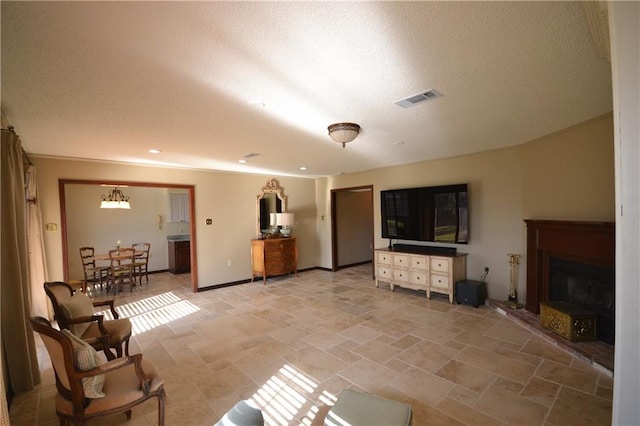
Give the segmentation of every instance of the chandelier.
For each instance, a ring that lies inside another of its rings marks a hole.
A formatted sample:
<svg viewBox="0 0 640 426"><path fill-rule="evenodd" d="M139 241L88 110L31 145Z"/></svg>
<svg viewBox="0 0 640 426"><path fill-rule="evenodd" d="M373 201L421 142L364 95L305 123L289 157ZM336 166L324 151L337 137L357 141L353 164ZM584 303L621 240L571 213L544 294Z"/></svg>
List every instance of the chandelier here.
<svg viewBox="0 0 640 426"><path fill-rule="evenodd" d="M118 187L114 187L107 195L102 195L102 200L99 208L116 209L130 209L129 197L123 194L123 193Z"/></svg>

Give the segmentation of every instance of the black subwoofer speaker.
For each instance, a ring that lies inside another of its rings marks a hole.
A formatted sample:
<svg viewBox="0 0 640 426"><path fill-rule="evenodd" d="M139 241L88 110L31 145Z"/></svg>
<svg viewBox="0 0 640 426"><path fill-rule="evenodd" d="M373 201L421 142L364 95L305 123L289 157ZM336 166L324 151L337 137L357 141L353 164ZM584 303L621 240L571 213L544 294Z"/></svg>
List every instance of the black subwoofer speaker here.
<svg viewBox="0 0 640 426"><path fill-rule="evenodd" d="M484 304L487 297L487 289L486 282L474 280L461 280L456 283L456 300L458 304L464 304L471 305L477 308L479 306Z"/></svg>

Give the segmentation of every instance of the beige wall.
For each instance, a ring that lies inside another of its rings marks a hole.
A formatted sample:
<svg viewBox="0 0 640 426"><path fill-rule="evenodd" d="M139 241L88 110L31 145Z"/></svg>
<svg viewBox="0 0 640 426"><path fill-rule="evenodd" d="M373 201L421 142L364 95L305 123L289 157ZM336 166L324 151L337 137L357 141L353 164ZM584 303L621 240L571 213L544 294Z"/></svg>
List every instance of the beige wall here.
<svg viewBox="0 0 640 426"><path fill-rule="evenodd" d="M195 221L194 225L197 242L198 286L203 287L251 278L250 259L250 241L256 235L256 196L271 176L128 165L94 162L62 160L34 157L33 161L38 168L38 181L41 198L43 222L60 224L60 208L58 190L58 179L114 180L195 185ZM311 179L279 177L278 180L288 198L288 210L296 213L296 225L293 233L299 237L299 269L317 266L318 248L316 243L315 212L315 182ZM58 226L58 231L45 231L45 246L50 280L63 279L61 234ZM205 225L206 218L214 220L212 225ZM104 234L113 234L112 229L104 229ZM227 266L230 259L232 266Z"/></svg>
<svg viewBox="0 0 640 426"><path fill-rule="evenodd" d="M572 220L615 221L613 121L613 116L609 115L579 127L527 144L522 147L523 167L523 216L532 219L544 219L548 218Z"/></svg>
<svg viewBox="0 0 640 426"><path fill-rule="evenodd" d="M333 189L373 184L374 188L374 247L386 247L389 241L381 239L380 210L380 190L407 187L465 183L469 184L470 241L469 245L457 245L458 251L468 253L468 278L479 279L485 265L491 269L487 279L490 298L507 298L509 284L508 253L519 253L523 255L519 269L519 299L524 302L526 283L525 267L526 261L526 227L523 219L534 218L609 221L614 221L614 188L613 131L611 114L585 124L522 146L465 156L373 170L328 178L320 188L325 197ZM322 266L330 267L330 245L323 246L320 260ZM318 205L328 208L327 200L320 200ZM323 232L327 230L327 224L318 228ZM432 243L441 246L455 246Z"/></svg>
<svg viewBox="0 0 640 426"><path fill-rule="evenodd" d="M490 297L507 298L509 277L507 253L523 254L520 270L519 300L524 301L526 251L524 218L539 218L614 221L614 179L612 119L610 115L563 132L517 147L471 155L317 179L277 178L288 197L288 210L296 214L294 233L298 238L300 255L299 268L322 267L331 269L330 208L330 193L332 189L374 185L374 247L387 247L388 241L380 238L380 189L464 183L469 184L470 244L457 246L459 251L468 253L468 278L479 279L486 265L491 269L488 279ZM44 222L60 223L57 179L118 179L145 182L195 184L197 250L200 287L250 278L249 240L255 236L256 195L270 176L72 161L34 158L38 171ZM51 279L62 279L61 239L58 231L44 233ZM213 218L213 226L204 225L206 218Z"/></svg>

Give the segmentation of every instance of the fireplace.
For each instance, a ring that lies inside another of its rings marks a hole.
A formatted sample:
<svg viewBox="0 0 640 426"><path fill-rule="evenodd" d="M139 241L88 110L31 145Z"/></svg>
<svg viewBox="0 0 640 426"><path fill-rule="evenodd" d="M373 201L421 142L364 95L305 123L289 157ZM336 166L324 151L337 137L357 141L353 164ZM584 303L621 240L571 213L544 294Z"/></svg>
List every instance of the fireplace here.
<svg viewBox="0 0 640 426"><path fill-rule="evenodd" d="M527 224L527 267L526 310L538 314L540 302L555 301L563 301L584 307L597 315L597 338L613 344L615 332L615 228L613 223L605 222L581 222L538 220L524 220Z"/></svg>

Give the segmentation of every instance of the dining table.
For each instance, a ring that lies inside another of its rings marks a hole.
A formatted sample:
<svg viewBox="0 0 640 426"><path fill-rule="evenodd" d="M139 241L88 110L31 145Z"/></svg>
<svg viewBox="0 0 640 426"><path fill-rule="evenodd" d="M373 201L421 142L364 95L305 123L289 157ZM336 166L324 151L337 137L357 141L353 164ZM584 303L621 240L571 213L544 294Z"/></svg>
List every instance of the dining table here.
<svg viewBox="0 0 640 426"><path fill-rule="evenodd" d="M130 258L130 256L126 254L127 250L123 250L121 253L115 252L115 256L111 257L109 253L95 254L93 257L94 261L109 261L111 267L111 261L112 259L117 262L117 265L120 265L120 262ZM135 249L133 259L144 255L145 253L144 251L136 250ZM133 263L131 266L133 267Z"/></svg>
<svg viewBox="0 0 640 426"><path fill-rule="evenodd" d="M110 254L108 253L105 253L101 254L97 254L92 257L96 261L110 261L111 259ZM146 252L136 250L134 253L134 258L142 256ZM117 260L120 259L124 259L128 257L129 256L121 255L117 255L113 258Z"/></svg>

